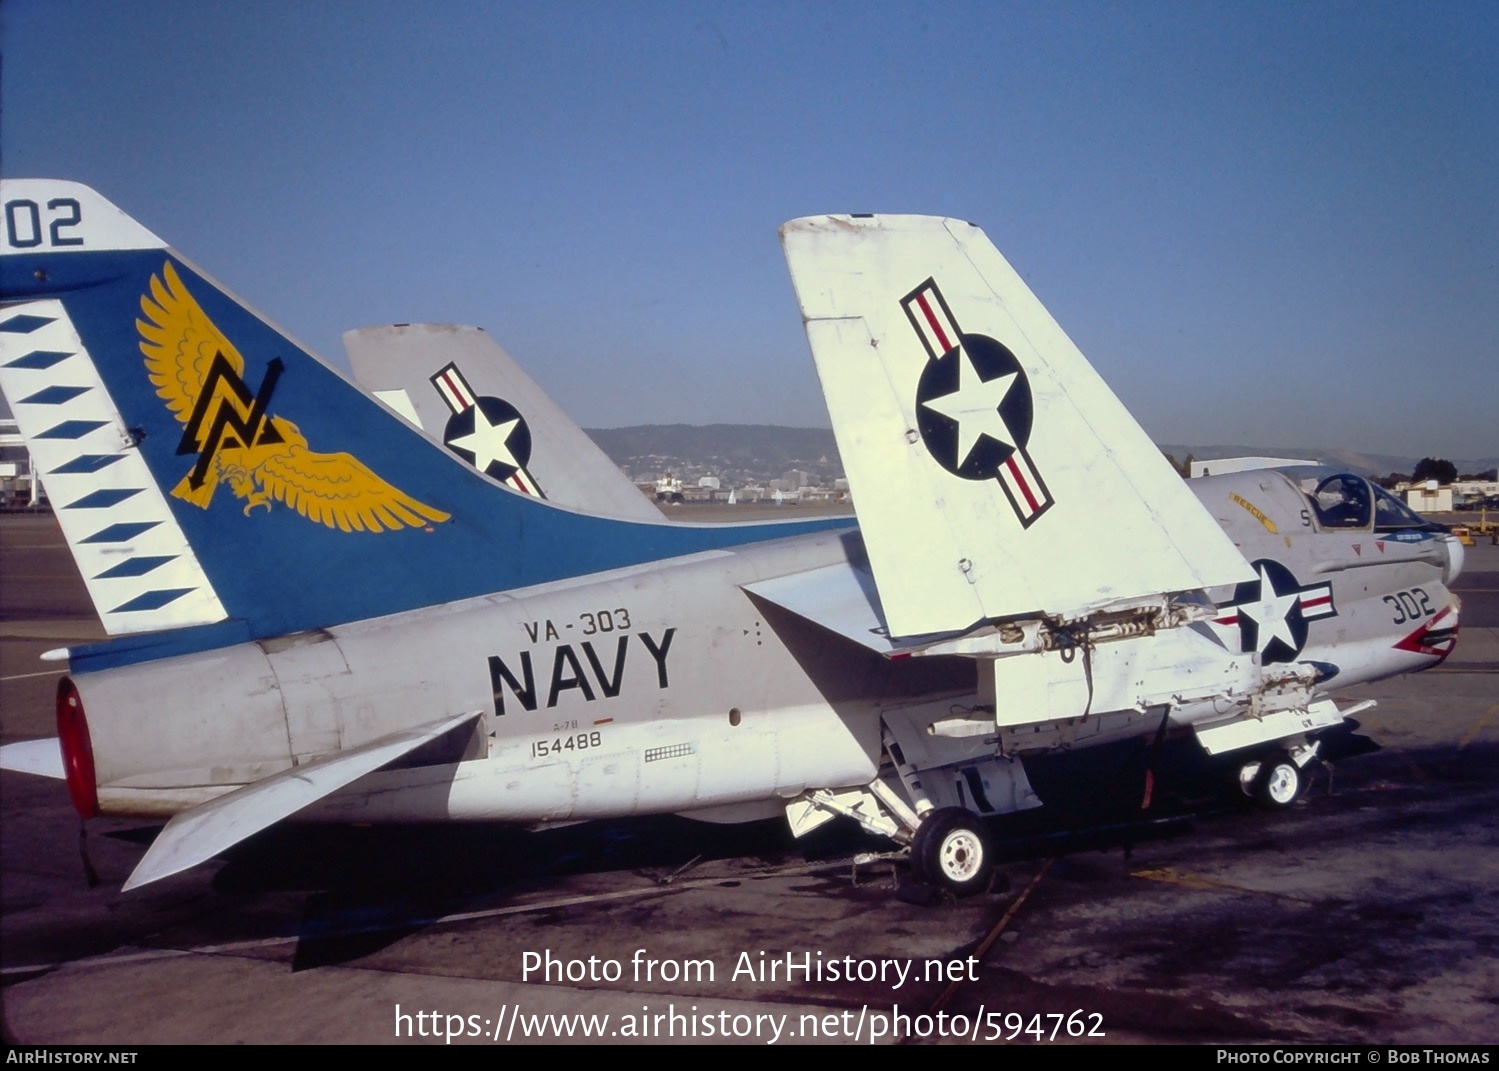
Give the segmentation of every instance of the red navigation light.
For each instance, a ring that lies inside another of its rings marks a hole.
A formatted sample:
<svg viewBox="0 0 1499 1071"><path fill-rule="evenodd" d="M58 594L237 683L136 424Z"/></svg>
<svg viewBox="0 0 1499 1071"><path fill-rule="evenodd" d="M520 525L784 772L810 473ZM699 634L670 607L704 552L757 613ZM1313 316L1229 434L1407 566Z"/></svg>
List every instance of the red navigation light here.
<svg viewBox="0 0 1499 1071"><path fill-rule="evenodd" d="M56 706L58 731L66 780L73 804L81 817L87 819L98 815L99 810L93 753L83 705L76 688L70 678L64 677L59 683Z"/></svg>

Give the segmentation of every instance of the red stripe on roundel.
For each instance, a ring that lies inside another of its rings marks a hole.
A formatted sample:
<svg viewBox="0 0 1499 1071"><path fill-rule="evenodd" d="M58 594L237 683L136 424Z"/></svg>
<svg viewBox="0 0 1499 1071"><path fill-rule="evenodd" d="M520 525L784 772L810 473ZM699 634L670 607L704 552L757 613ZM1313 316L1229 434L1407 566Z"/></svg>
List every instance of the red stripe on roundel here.
<svg viewBox="0 0 1499 1071"><path fill-rule="evenodd" d="M441 378L446 385L451 396L451 403L457 412L462 412L473 406L474 402L464 383L457 375L455 371L443 372Z"/></svg>
<svg viewBox="0 0 1499 1071"><path fill-rule="evenodd" d="M1021 491L1032 513L1036 512L1040 509L1040 505L1016 462L1013 454L1005 463L1014 481Z"/></svg>
<svg viewBox="0 0 1499 1071"><path fill-rule="evenodd" d="M929 325L937 337L942 349L943 355L952 347L941 324L932 309L926 293L924 293L919 295L916 299Z"/></svg>

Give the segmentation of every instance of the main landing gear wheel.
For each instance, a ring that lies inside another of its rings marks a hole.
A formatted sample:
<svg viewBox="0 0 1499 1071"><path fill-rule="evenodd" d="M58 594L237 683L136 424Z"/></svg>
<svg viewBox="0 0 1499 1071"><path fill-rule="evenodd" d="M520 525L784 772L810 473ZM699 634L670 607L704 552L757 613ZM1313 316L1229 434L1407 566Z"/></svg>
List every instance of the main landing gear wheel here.
<svg viewBox="0 0 1499 1071"><path fill-rule="evenodd" d="M937 810L927 816L917 830L911 848L912 868L919 878L944 888L959 896L969 895L986 890L990 884L994 867L994 854L990 838L980 818L964 808L950 807Z"/></svg>
<svg viewBox="0 0 1499 1071"><path fill-rule="evenodd" d="M1305 773L1286 752L1278 751L1265 758L1261 763L1255 782L1255 798L1262 806L1272 810L1282 810L1292 806L1304 788L1306 781Z"/></svg>

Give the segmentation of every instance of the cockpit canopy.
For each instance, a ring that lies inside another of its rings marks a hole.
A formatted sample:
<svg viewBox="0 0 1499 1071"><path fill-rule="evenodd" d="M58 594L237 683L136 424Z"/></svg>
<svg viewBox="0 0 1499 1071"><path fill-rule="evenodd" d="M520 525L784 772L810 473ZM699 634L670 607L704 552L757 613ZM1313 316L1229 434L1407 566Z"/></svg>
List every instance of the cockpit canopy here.
<svg viewBox="0 0 1499 1071"><path fill-rule="evenodd" d="M1283 470L1301 490L1310 503L1319 527L1325 530L1372 530L1377 533L1401 530L1447 531L1446 526L1424 519L1384 489L1364 478L1353 474L1320 467L1301 467Z"/></svg>

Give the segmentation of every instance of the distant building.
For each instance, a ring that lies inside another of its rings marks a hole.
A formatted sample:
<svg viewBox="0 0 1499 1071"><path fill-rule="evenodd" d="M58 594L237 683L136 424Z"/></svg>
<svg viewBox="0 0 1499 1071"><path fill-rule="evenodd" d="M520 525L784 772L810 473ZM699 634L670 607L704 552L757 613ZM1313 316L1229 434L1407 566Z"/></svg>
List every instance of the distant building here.
<svg viewBox="0 0 1499 1071"><path fill-rule="evenodd" d="M1441 513L1453 511L1453 490L1451 486L1440 486L1433 480L1420 485L1409 486L1405 491L1405 501L1410 507L1420 513Z"/></svg>
<svg viewBox="0 0 1499 1071"><path fill-rule="evenodd" d="M40 483L34 477L30 455L15 420L0 418L0 501L7 505L35 505L44 498Z"/></svg>
<svg viewBox="0 0 1499 1071"><path fill-rule="evenodd" d="M655 498L657 502L664 502L678 504L684 501L682 480L669 473L655 482Z"/></svg>
<svg viewBox="0 0 1499 1071"><path fill-rule="evenodd" d="M1454 504L1474 506L1499 495L1499 481L1471 480L1466 481L1458 480L1452 486Z"/></svg>

